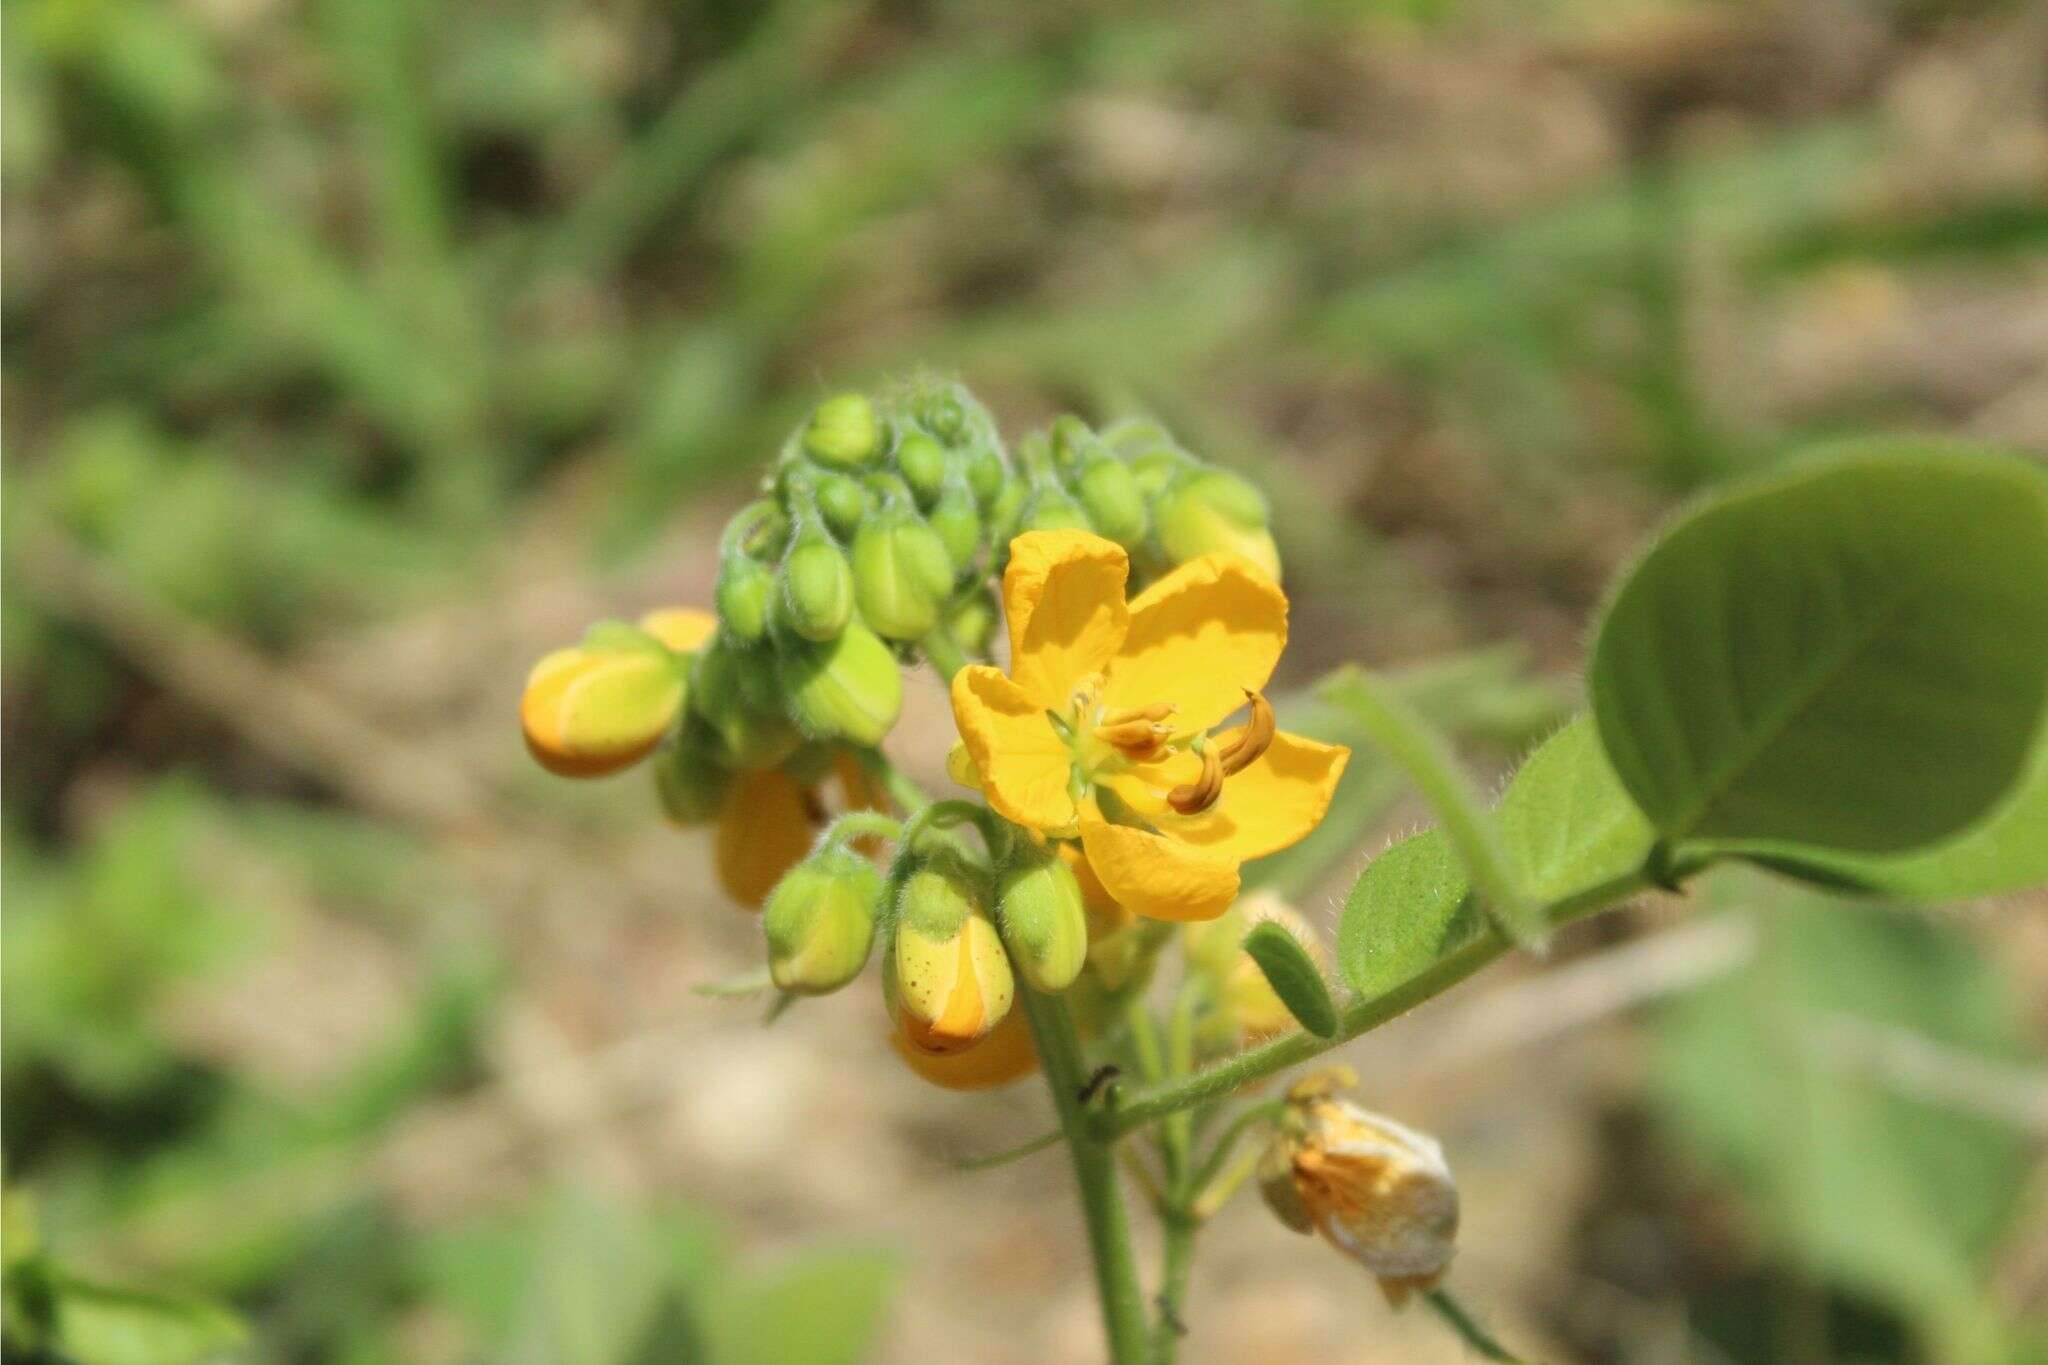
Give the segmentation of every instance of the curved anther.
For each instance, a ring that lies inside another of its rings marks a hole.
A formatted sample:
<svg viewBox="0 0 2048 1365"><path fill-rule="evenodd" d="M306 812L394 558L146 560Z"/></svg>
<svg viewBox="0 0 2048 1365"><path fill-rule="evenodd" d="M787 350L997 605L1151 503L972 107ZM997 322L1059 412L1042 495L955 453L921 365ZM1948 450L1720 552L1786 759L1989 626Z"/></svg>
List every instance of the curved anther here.
<svg viewBox="0 0 2048 1365"><path fill-rule="evenodd" d="M1277 722L1273 708L1262 693L1246 691L1251 711L1249 721L1236 740L1224 748L1221 754L1222 772L1227 776L1241 771L1262 756L1270 746L1277 732Z"/></svg>
<svg viewBox="0 0 2048 1365"><path fill-rule="evenodd" d="M1174 810L1184 815L1197 814L1212 807L1221 795L1224 772L1218 753L1213 747L1206 747L1201 750L1202 771L1195 781L1177 786L1168 792L1167 800Z"/></svg>

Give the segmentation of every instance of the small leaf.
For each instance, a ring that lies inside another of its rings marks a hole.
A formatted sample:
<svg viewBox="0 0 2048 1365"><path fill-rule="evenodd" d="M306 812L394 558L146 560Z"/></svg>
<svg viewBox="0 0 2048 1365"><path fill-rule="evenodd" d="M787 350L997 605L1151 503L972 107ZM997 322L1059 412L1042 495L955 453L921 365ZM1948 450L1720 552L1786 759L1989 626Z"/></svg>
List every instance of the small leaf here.
<svg viewBox="0 0 2048 1365"><path fill-rule="evenodd" d="M1599 627L1589 675L1601 739L1621 781L1661 834L1673 839L1771 839L1848 852L1897 853L1958 833L1994 806L2020 776L2048 689L2048 480L2017 459L1887 441L1751 484L1707 503L1664 533L1612 597Z"/></svg>
<svg viewBox="0 0 2048 1365"><path fill-rule="evenodd" d="M1582 714L1540 746L1516 773L1506 791L1498 817L1502 838L1524 888L1538 901L1555 902L1627 876L1645 865L1655 833L1612 771L1591 716Z"/></svg>
<svg viewBox="0 0 2048 1365"><path fill-rule="evenodd" d="M1308 951L1283 925L1269 920L1256 926L1243 940L1243 949L1253 959L1282 1003L1305 1029L1319 1037L1332 1038L1338 1030L1338 1016L1327 986Z"/></svg>
<svg viewBox="0 0 2048 1365"><path fill-rule="evenodd" d="M1488 925L1479 913L1462 865L1441 831L1432 829L1391 846L1367 867L1349 894L1340 925L1338 952L1340 971L1347 985L1364 997L1376 996L1407 981L1447 954L1485 934Z"/></svg>

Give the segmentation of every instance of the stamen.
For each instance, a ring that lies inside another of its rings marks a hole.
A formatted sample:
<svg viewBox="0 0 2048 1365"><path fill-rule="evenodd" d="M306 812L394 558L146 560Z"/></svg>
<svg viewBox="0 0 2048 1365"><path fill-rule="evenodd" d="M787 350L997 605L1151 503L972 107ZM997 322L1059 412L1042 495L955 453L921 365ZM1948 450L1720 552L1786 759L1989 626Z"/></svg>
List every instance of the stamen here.
<svg viewBox="0 0 2048 1365"><path fill-rule="evenodd" d="M1241 771L1262 756L1270 746L1277 732L1277 720L1270 702L1260 693L1246 691L1251 710L1250 720L1237 739L1223 749L1221 756L1223 774L1227 776Z"/></svg>
<svg viewBox="0 0 2048 1365"><path fill-rule="evenodd" d="M1095 738L1114 748L1125 758L1135 762L1145 762L1157 757L1172 732L1169 726L1141 718L1099 725L1093 732Z"/></svg>
<svg viewBox="0 0 2048 1365"><path fill-rule="evenodd" d="M1168 802L1174 810L1184 815L1198 814L1214 805L1220 796L1224 774L1221 762L1214 748L1206 747L1201 750L1202 768L1200 776L1193 782L1174 787L1167 795Z"/></svg>

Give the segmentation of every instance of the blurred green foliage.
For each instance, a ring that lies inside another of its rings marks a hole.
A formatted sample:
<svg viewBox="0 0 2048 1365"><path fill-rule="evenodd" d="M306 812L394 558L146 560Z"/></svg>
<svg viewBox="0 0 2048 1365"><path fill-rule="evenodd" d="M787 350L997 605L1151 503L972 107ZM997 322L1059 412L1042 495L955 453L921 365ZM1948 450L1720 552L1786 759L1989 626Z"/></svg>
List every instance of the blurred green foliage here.
<svg viewBox="0 0 2048 1365"><path fill-rule="evenodd" d="M690 500L735 497L824 380L854 385L925 363L957 368L1006 415L1155 413L1203 455L1244 468L1268 491L1299 603L1378 633L1469 637L1506 563L1518 580L1508 610L1592 605L1572 560L1589 505L1623 522L1819 432L1957 422L1953 407L1893 376L1775 399L1728 361L1842 271L2006 284L2048 240L2048 198L2023 174L1888 190L1889 158L1911 140L1877 76L1810 94L1809 60L1724 97L1690 90L1716 57L1664 22L1704 14L1797 50L1798 25L1717 6L1555 3L1511 16L1458 0L1104 6L894 3L412 5L399 0L203 5L134 0L8 0L0 58L0 172L8 202L5 387L4 1133L8 1175L38 1195L55 1266L82 1284L170 1286L234 1303L268 1359L387 1360L424 1311L459 1319L448 1354L627 1360L669 1321L720 1360L831 1359L817 1343L866 1340L889 1263L858 1251L761 1271L686 1214L594 1209L564 1195L456 1225L421 1227L360 1175L401 1115L474 1090L514 956L434 834L366 809L193 706L60 587L42 547L83 550L146 612L286 663L412 612L475 604L547 524L608 566L639 564ZM1870 1208L1776 1202L1784 1176L1711 1076L1766 1018L1717 996L1672 1024L1661 1113L1716 1157L1728 1187L1766 1206L1752 1267L1787 1260L1925 1322L1934 1339L1980 1341L1984 1205L2011 1156L1975 1119L1925 1150L1961 1154L1964 1196L1929 1196L1918 1140L1876 1154ZM378 936L416 969L397 1009L330 1079L296 1088L173 1025L178 1003L264 956L300 904ZM1825 989L1888 990L1906 956L1951 964L1869 1007L1960 1046L2014 1048L2005 1024L1962 1027L1995 993L1966 934L1835 915L1811 933L1873 936L1836 949L1788 933L1788 975L1744 979L1778 1008L1820 988L1801 964L1842 955ZM1418 678L1411 699L1447 729L1514 746L1557 717L1557 689L1526 683L1519 657L1469 654ZM1258 876L1305 897L1319 867L1371 835L1399 788L1386 764L1355 763L1339 820ZM1917 4L1872 18L1893 61L1953 26L2002 24L2013 7ZM1378 549L1404 519L1447 534L1468 552L1448 584ZM1543 135L1584 141L1547 160L1502 130L1556 109ZM1443 495L1432 457L1474 455L1482 487ZM764 1313L780 1276L816 1311ZM604 1277L545 1268L580 1245ZM1674 110L1699 114L1709 137L1671 137ZM1648 39L1604 48L1598 34L1622 20Z"/></svg>

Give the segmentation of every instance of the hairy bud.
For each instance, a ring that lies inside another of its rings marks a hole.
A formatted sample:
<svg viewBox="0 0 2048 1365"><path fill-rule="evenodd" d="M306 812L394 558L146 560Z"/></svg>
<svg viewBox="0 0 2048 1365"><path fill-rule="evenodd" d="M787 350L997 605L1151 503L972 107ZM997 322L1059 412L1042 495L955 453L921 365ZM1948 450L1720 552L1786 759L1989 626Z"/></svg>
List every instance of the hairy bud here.
<svg viewBox="0 0 2048 1365"><path fill-rule="evenodd" d="M857 479L844 475L834 474L819 480L815 490L815 499L821 515L833 534L843 539L853 536L873 506L867 490Z"/></svg>
<svg viewBox="0 0 2048 1365"><path fill-rule="evenodd" d="M877 633L888 639L914 641L930 633L940 622L940 614L953 582L953 563L935 529L905 509L891 509L870 520L855 537L852 553L856 598L863 618Z"/></svg>
<svg viewBox="0 0 2048 1365"><path fill-rule="evenodd" d="M815 409L801 441L805 452L821 464L840 469L859 468L877 454L881 445L881 428L872 404L866 396L851 391L828 398Z"/></svg>
<svg viewBox="0 0 2048 1365"><path fill-rule="evenodd" d="M890 994L899 1029L911 1044L926 1052L947 1054L970 1046L990 1033L1010 1010L1014 996L1014 976L997 927L988 915L985 874L956 857L943 855L926 859L902 878L897 898L897 916L885 976L885 990Z"/></svg>
<svg viewBox="0 0 2048 1365"><path fill-rule="evenodd" d="M983 521L973 495L963 481L955 480L928 514L927 520L940 539L957 574L963 576L973 565L982 543Z"/></svg>
<svg viewBox="0 0 2048 1365"><path fill-rule="evenodd" d="M817 644L793 639L780 640L776 656L777 672L789 711L805 733L818 740L840 740L866 748L878 744L894 725L902 704L902 681L896 658L875 633L858 621L850 621L836 639Z"/></svg>
<svg viewBox="0 0 2048 1365"><path fill-rule="evenodd" d="M678 825L700 825L720 816L732 786L732 773L720 759L720 741L715 731L700 716L690 715L670 731L656 750L652 765L657 794L666 816Z"/></svg>
<svg viewBox="0 0 2048 1365"><path fill-rule="evenodd" d="M819 995L838 990L858 975L869 955L882 895L882 876L860 853L846 847L828 846L796 865L782 879L768 899L763 918L771 978L778 988L789 993Z"/></svg>
<svg viewBox="0 0 2048 1365"><path fill-rule="evenodd" d="M911 431L902 438L895 453L897 470L920 506L930 506L941 493L950 463L944 448L930 436L918 431Z"/></svg>
<svg viewBox="0 0 2048 1365"><path fill-rule="evenodd" d="M1000 619L999 610L991 590L984 589L959 604L948 619L947 626L955 641L971 654L986 655Z"/></svg>
<svg viewBox="0 0 2048 1365"><path fill-rule="evenodd" d="M1144 538L1147 527L1147 513L1144 499L1130 470L1117 459L1104 457L1085 464L1075 480L1076 492L1095 529L1105 536L1128 548L1135 546Z"/></svg>
<svg viewBox="0 0 2048 1365"><path fill-rule="evenodd" d="M800 535L784 560L780 574L782 617L796 634L810 641L831 640L845 628L855 608L852 569L838 545L823 531L815 528Z"/></svg>
<svg viewBox="0 0 2048 1365"><path fill-rule="evenodd" d="M1066 990L1084 966L1089 943L1088 921L1082 891L1073 871L1050 849L1027 849L999 872L997 886L997 914L1015 966L1034 989L1052 994Z"/></svg>
<svg viewBox="0 0 2048 1365"><path fill-rule="evenodd" d="M775 578L773 569L743 552L726 555L721 562L714 597L720 621L735 639L748 644L757 644L766 637L775 590Z"/></svg>

